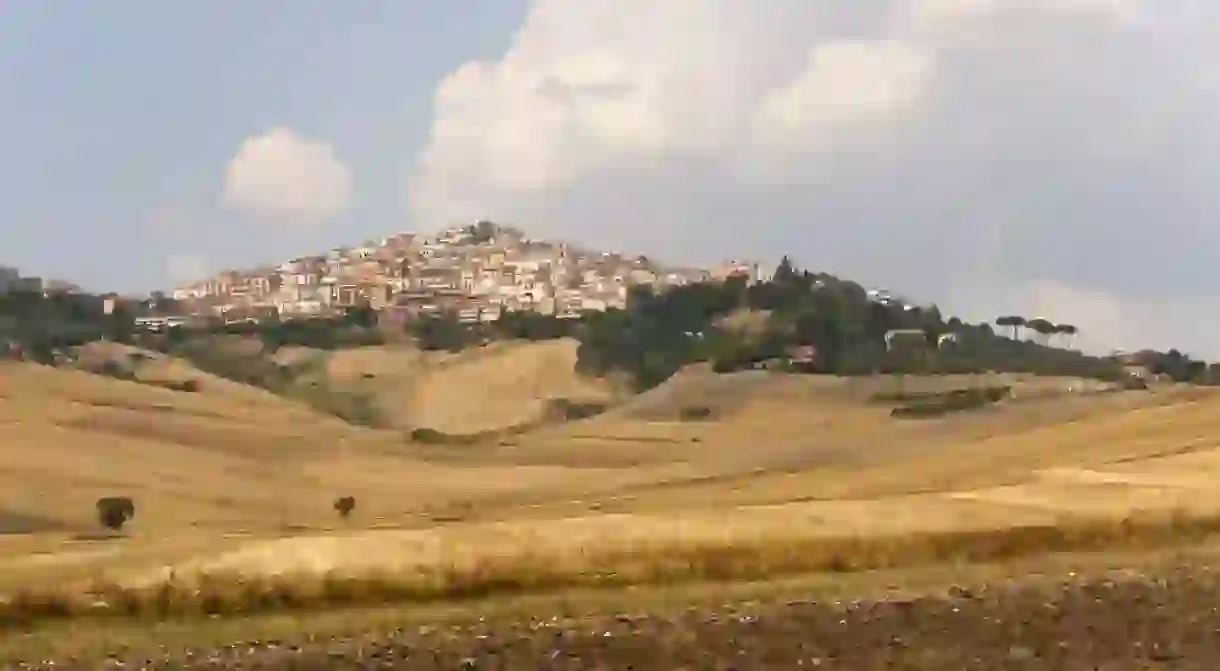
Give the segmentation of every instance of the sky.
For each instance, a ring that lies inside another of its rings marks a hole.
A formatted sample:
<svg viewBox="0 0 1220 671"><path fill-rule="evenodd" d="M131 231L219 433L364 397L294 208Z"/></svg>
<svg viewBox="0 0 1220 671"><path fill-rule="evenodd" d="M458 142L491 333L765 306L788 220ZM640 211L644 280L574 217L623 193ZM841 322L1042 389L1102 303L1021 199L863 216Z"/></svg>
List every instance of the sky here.
<svg viewBox="0 0 1220 671"><path fill-rule="evenodd" d="M334 0L110 0L105 3L0 3L0 263L102 289L148 291L231 267L268 263L400 231L432 231L481 218L522 227L530 233L697 265L744 257L773 263L786 252L801 266L893 290L975 321L1013 313L1075 324L1086 349L1175 347L1220 359L1220 189L1220 4L1212 0L598 0Z"/></svg>

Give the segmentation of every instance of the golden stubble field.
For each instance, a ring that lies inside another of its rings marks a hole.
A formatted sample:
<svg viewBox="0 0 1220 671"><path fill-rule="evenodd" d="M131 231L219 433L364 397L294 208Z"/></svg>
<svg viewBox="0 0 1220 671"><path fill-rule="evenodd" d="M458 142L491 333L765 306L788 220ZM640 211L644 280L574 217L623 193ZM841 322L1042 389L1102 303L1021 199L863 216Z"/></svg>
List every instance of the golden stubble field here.
<svg viewBox="0 0 1220 671"><path fill-rule="evenodd" d="M721 376L694 367L653 392L625 400L609 384L579 379L569 371L575 349L563 342L499 347L431 359L406 348L358 350L331 358L329 374L377 386L383 403L402 402L403 426L431 424L461 434L520 424L544 398L577 397L619 401L614 410L589 420L543 426L509 439L448 446L412 444L402 431L358 429L263 392L197 374L203 390L192 394L34 365L0 364L0 479L0 592L39 585L148 584L172 575L386 574L484 573L505 570L652 575L640 562L685 562L683 549L777 548L776 553L806 553L818 542L1068 524L1070 520L1119 518L1134 512L1208 515L1217 512L1214 484L1220 471L1220 398L1204 390L1167 387L1148 392L1101 392L1075 380L994 376L989 381L1015 385L1016 397L1001 407L948 419L898 421L868 397L899 384L893 380L845 380L755 372ZM134 497L139 512L123 539L98 539L92 503L105 494ZM982 384L975 378L905 379L907 390ZM351 494L359 501L354 517L343 523L330 507L334 497ZM708 409L700 420L683 416L694 405ZM672 576L679 565L654 574Z"/></svg>

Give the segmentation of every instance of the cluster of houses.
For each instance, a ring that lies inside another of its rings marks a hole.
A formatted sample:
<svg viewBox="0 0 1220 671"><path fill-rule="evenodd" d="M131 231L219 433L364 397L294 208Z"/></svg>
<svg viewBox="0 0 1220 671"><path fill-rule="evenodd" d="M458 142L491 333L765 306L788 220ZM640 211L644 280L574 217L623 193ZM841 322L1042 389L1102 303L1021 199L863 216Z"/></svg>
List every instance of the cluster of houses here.
<svg viewBox="0 0 1220 671"><path fill-rule="evenodd" d="M275 266L225 272L173 289L171 303L179 314L218 316L228 322L260 319L273 315L281 319L327 316L351 307L366 306L402 322L424 314L455 314L461 322L495 321L506 311L533 311L562 318L578 316L584 312L624 307L631 285L648 284L660 288L739 275L759 280L759 265L733 261L711 269L663 267L646 257L586 250L564 243L533 240L518 229L481 221L468 226L455 226L430 237L406 232L356 246L334 248L323 254L295 258ZM146 319L168 319L171 315L153 315Z"/></svg>
<svg viewBox="0 0 1220 671"><path fill-rule="evenodd" d="M111 313L120 303L135 309L138 328L157 331L208 319L230 323L275 318L281 320L332 316L362 305L379 311L384 320L402 322L426 314L453 314L463 323L494 322L506 311L532 311L561 318L575 318L586 312L625 307L631 285L652 285L659 289L697 282L743 276L752 282L766 280L757 263L730 261L711 268L666 267L644 256L594 251L565 243L532 239L519 229L480 220L471 225L451 227L435 235L402 233L258 268L227 271L139 300L113 294L91 295L68 283L21 275L15 268L0 266L0 295L12 292L68 295L88 302L83 311ZM897 300L884 290L873 290L869 299L886 303Z"/></svg>

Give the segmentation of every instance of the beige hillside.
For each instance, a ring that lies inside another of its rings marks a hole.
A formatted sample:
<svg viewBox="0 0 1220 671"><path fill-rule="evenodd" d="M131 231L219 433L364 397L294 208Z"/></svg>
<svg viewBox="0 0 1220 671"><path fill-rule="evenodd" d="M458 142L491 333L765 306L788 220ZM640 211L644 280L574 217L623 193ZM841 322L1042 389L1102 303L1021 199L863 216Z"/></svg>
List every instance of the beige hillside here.
<svg viewBox="0 0 1220 671"><path fill-rule="evenodd" d="M801 424L792 412L798 403L817 403L823 393L800 380L782 377L728 418L705 421L704 443L675 442L660 449L671 458L668 465L626 468L602 464L604 472L649 473L649 478L585 480L580 497L545 486L527 493L535 498L505 499L475 508L475 516L458 524L397 531L363 531L344 536L244 541L221 553L198 556L179 565L185 569L263 572L324 570L359 571L450 562L547 562L577 570L607 551L660 562L665 548L725 544L788 544L849 533L862 535L992 528L1021 524L1057 524L1078 515L1116 517L1136 511L1184 510L1210 514L1220 508L1212 493L1220 462L1220 396L1171 389L1162 394L1121 393L1037 401L971 420L914 424L888 420L881 410L860 404L838 394L838 405ZM649 444L637 435L638 442L573 440L564 459L573 464L587 456L587 467L600 462L594 453ZM513 448L480 455L505 467L511 453L536 460L541 434L526 436ZM785 421L799 422L795 428L769 430L770 443L745 437ZM634 419L660 435L677 424Z"/></svg>
<svg viewBox="0 0 1220 671"><path fill-rule="evenodd" d="M579 375L575 370L577 341L564 339L554 341L505 343L424 371L405 404L409 424L418 427L427 427L451 434L472 434L533 424L548 418L552 400L565 399L574 402L610 403L621 395L612 383Z"/></svg>
<svg viewBox="0 0 1220 671"><path fill-rule="evenodd" d="M128 495L140 501L139 529L181 531L192 528L265 529L333 522L332 499L343 494L357 495L368 514L399 522L427 507L443 506L447 501L471 500L550 482L580 484L582 476L560 468L447 467L421 461L398 433L378 432L355 427L262 391L192 373L203 381L199 393L186 393L87 373L26 364L1 363L0 368L0 472L6 485L0 493L0 522L7 518L19 527L64 526L74 529L94 529L93 502L103 495Z"/></svg>
<svg viewBox="0 0 1220 671"><path fill-rule="evenodd" d="M1013 385L1018 397L987 410L938 420L896 420L872 397L901 383L907 390L960 388L985 382L976 378L845 379L750 372L720 376L697 366L591 420L543 425L508 440L456 446L414 444L395 432L359 429L270 394L205 377L195 394L78 372L21 364L0 364L0 573L19 581L86 578L95 571L147 576L169 564L262 571L390 566L531 552L532 561L574 566L599 550L679 544L754 543L849 533L887 533L1048 523L1083 513L1111 516L1141 509L1215 511L1214 481L1220 474L1220 397L1207 390L1167 388L1146 392L1107 392L1071 379L992 377ZM574 342L507 343L433 361L411 350L367 349L331 359L332 374L410 392L402 401L412 420L455 433L509 426L540 417L547 398L614 399L613 389L573 374ZM97 496L132 495L140 511L124 540L80 543L73 537L96 530L91 508ZM346 493L360 501L354 520L341 526L329 504ZM692 406L710 409L697 419L682 411Z"/></svg>

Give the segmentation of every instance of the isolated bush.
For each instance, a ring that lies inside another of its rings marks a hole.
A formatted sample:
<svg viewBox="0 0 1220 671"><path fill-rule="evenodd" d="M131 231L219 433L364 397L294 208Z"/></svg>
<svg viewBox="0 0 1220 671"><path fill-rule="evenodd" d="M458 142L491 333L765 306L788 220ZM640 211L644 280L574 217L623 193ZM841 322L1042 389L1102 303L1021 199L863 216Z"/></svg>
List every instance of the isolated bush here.
<svg viewBox="0 0 1220 671"><path fill-rule="evenodd" d="M333 507L343 519L347 519L354 510L355 510L356 504L354 497L350 496L344 496L335 500Z"/></svg>
<svg viewBox="0 0 1220 671"><path fill-rule="evenodd" d="M680 409L679 414L679 418L684 421L706 420L712 417L713 413L712 408L705 406L685 406Z"/></svg>
<svg viewBox="0 0 1220 671"><path fill-rule="evenodd" d="M916 404L896 407L891 410L891 416L895 418L927 418L940 417L955 411L942 405L922 404Z"/></svg>
<svg viewBox="0 0 1220 671"><path fill-rule="evenodd" d="M608 404L597 402L575 402L566 398L558 398L550 400L550 413L552 417L568 421L572 421L589 418L604 413Z"/></svg>
<svg viewBox="0 0 1220 671"><path fill-rule="evenodd" d="M565 419L574 420L584 419L596 416L605 412L607 405L603 403L586 402L580 403L572 403L568 405L565 415Z"/></svg>
<svg viewBox="0 0 1220 671"><path fill-rule="evenodd" d="M202 389L199 380L189 379L180 381L165 381L159 386L175 391L190 393L197 393Z"/></svg>
<svg viewBox="0 0 1220 671"><path fill-rule="evenodd" d="M925 418L938 417L951 413L983 408L998 402L1011 395L1011 386L994 386L983 388L958 389L943 393L912 396L907 404L894 408L890 415L897 418Z"/></svg>
<svg viewBox="0 0 1220 671"><path fill-rule="evenodd" d="M413 441L427 444L441 444L449 442L449 438L445 433L428 427L419 427L411 431L411 438Z"/></svg>
<svg viewBox="0 0 1220 671"><path fill-rule="evenodd" d="M135 509L134 502L128 497L104 497L97 500L95 506L99 522L104 527L116 531L120 530L125 523L135 518Z"/></svg>
<svg viewBox="0 0 1220 671"><path fill-rule="evenodd" d="M880 391L875 393L870 397L870 401L877 403L903 403L915 401L921 401L929 399L935 399L946 396L949 392L915 391L904 391Z"/></svg>

